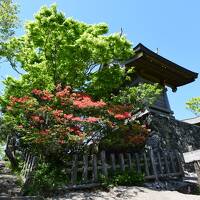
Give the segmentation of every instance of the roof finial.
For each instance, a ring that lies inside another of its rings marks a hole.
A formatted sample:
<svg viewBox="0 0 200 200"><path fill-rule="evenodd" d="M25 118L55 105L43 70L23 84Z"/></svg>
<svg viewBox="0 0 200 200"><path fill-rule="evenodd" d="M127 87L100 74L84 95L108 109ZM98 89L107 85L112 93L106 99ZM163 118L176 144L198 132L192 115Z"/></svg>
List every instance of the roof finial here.
<svg viewBox="0 0 200 200"><path fill-rule="evenodd" d="M156 53L159 54L159 50L160 49L156 48Z"/></svg>
<svg viewBox="0 0 200 200"><path fill-rule="evenodd" d="M123 28L121 26L120 33L120 38L123 34Z"/></svg>

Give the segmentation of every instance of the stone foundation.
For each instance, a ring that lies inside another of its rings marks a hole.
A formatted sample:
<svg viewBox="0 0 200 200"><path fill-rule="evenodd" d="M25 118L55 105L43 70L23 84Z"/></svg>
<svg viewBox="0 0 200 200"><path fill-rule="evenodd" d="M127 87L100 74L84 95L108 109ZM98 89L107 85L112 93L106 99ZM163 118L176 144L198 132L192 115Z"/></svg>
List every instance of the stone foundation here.
<svg viewBox="0 0 200 200"><path fill-rule="evenodd" d="M150 127L151 131L150 136L147 142L147 145L152 146L156 151L156 148L163 148L176 149L180 152L187 152L188 150L188 146L192 146L193 149L200 149L200 127L195 125L193 125L177 120L173 117L171 116L167 116L159 114L150 114L148 117L148 123Z"/></svg>

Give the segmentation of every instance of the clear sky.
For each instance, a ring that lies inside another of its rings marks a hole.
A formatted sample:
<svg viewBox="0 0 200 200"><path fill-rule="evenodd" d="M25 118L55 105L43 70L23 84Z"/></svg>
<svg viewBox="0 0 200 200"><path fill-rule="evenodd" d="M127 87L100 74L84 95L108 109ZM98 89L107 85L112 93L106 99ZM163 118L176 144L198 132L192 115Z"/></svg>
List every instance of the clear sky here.
<svg viewBox="0 0 200 200"><path fill-rule="evenodd" d="M37 12L42 5L49 5L53 3L57 3L59 9L66 13L66 16L71 16L76 19L88 23L94 23L105 22L109 24L110 32L119 32L121 27L122 27L127 37L133 44L135 47L138 43L142 43L155 52L158 47L160 55L182 66L198 73L200 72L200 9L200 0L169 0L165 1L157 0L79 0L15 0L20 6L20 17L22 22L33 19L34 12ZM174 112L177 119L183 119L195 116L185 108L185 102L189 99L195 96L200 96L200 77L195 82L179 88L176 93L172 93L170 89L169 90L168 95L171 107ZM1 67L0 70L1 79L10 74L17 76L7 67ZM18 35L22 34L23 27L18 31ZM2 91L2 84L0 88Z"/></svg>

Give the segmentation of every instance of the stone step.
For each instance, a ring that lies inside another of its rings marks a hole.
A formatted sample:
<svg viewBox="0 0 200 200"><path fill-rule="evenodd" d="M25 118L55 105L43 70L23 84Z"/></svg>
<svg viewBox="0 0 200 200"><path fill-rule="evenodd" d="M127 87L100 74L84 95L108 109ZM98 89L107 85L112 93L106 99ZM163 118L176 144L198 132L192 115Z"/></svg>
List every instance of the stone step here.
<svg viewBox="0 0 200 200"><path fill-rule="evenodd" d="M43 200L46 198L35 196L10 196L4 195L6 196L0 196L0 200Z"/></svg>
<svg viewBox="0 0 200 200"><path fill-rule="evenodd" d="M17 176L10 174L2 173L4 174L0 174L0 197L2 196L6 197L4 196L19 196L20 194L21 189L18 184L19 184L19 180Z"/></svg>
<svg viewBox="0 0 200 200"><path fill-rule="evenodd" d="M45 199L43 197L33 196L21 196L21 192L20 194L21 189L18 185L19 180L17 176L12 174L12 172L9 168L5 167L8 166L8 161L0 161L0 200L41 200Z"/></svg>

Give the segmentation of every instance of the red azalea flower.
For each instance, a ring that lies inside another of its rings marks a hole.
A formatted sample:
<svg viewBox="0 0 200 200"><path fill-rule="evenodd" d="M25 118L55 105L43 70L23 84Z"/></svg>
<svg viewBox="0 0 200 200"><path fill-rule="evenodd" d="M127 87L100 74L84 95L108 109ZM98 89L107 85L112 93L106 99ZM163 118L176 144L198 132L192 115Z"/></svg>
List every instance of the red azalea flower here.
<svg viewBox="0 0 200 200"><path fill-rule="evenodd" d="M35 122L40 122L41 118L40 120L40 116L33 115L32 117L31 115L31 119Z"/></svg>
<svg viewBox="0 0 200 200"><path fill-rule="evenodd" d="M40 133L42 135L48 135L49 134L49 130L47 129L43 130L41 130Z"/></svg>
<svg viewBox="0 0 200 200"><path fill-rule="evenodd" d="M10 96L11 104L19 103L23 103L27 102L30 98L31 97L25 96L23 97L18 98L16 97L11 97Z"/></svg>
<svg viewBox="0 0 200 200"><path fill-rule="evenodd" d="M60 144L64 144L66 142L63 140L58 140L59 145Z"/></svg>
<svg viewBox="0 0 200 200"><path fill-rule="evenodd" d="M42 94L42 90L34 89L32 91L33 94L38 95L38 96Z"/></svg>
<svg viewBox="0 0 200 200"><path fill-rule="evenodd" d="M119 120L123 120L131 117L130 113L129 112L125 112L121 114L118 114L114 115L115 118Z"/></svg>
<svg viewBox="0 0 200 200"><path fill-rule="evenodd" d="M72 88L68 86L63 89L65 90L60 90L56 93L56 97L62 98L70 95L71 89Z"/></svg>
<svg viewBox="0 0 200 200"><path fill-rule="evenodd" d="M77 106L79 108L96 107L103 107L107 104L105 102L101 101L99 101L95 102L90 99L91 98L85 97L87 98L83 98L82 100L75 100L73 101L73 105Z"/></svg>
<svg viewBox="0 0 200 200"><path fill-rule="evenodd" d="M73 121L83 122L84 120L82 118L78 117L74 117L70 119Z"/></svg>
<svg viewBox="0 0 200 200"><path fill-rule="evenodd" d="M54 110L53 113L54 117L61 117L59 116L63 115L63 110Z"/></svg>
<svg viewBox="0 0 200 200"><path fill-rule="evenodd" d="M70 119L73 118L73 114L64 114L64 116L62 116L66 119Z"/></svg>
<svg viewBox="0 0 200 200"><path fill-rule="evenodd" d="M19 129L23 129L24 128L23 125L19 125L18 127Z"/></svg>
<svg viewBox="0 0 200 200"><path fill-rule="evenodd" d="M92 117L88 117L88 118L84 120L87 122L93 123L96 122L101 118Z"/></svg>
<svg viewBox="0 0 200 200"><path fill-rule="evenodd" d="M52 100L53 95L47 91L45 91L47 90L43 91L43 93L41 97L42 100L47 100L48 101Z"/></svg>

